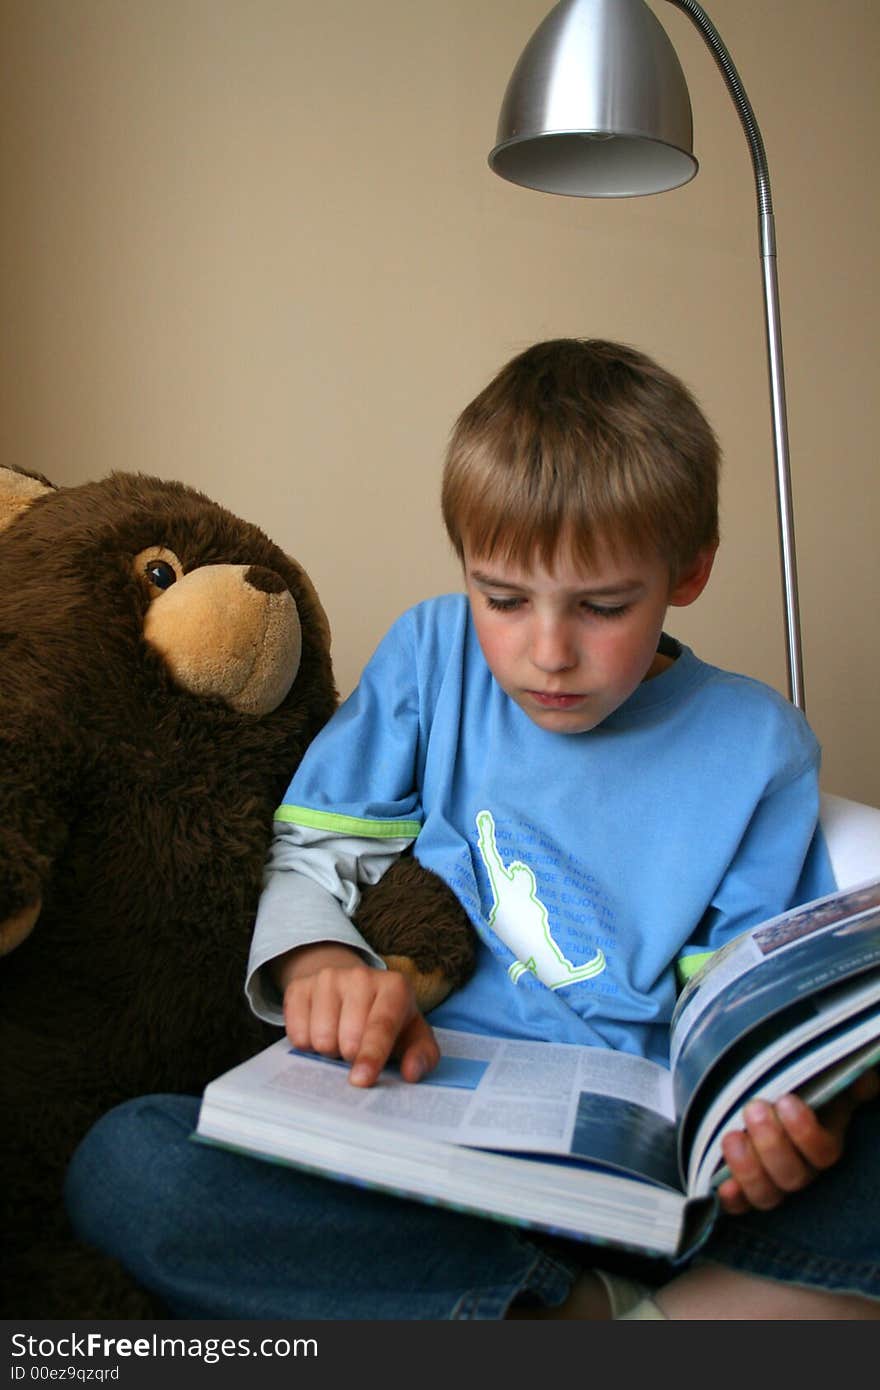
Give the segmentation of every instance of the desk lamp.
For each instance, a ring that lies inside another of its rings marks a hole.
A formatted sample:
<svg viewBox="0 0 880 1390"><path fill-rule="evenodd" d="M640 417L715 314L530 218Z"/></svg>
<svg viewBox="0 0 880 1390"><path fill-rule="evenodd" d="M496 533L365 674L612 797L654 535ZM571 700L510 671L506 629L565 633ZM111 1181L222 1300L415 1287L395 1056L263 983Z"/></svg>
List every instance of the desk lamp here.
<svg viewBox="0 0 880 1390"><path fill-rule="evenodd" d="M698 166L692 151L692 121L690 100L681 66L663 27L643 0L560 0L533 34L512 73L501 107L496 143L488 158L493 171L513 183L547 192L577 196L616 197L653 193L681 186L695 176ZM724 79L748 141L756 187L775 466L778 525L782 573L789 698L801 710L805 709L774 224L769 176L763 142L756 118L732 59L711 20L696 0L667 0L688 15L704 39Z"/></svg>

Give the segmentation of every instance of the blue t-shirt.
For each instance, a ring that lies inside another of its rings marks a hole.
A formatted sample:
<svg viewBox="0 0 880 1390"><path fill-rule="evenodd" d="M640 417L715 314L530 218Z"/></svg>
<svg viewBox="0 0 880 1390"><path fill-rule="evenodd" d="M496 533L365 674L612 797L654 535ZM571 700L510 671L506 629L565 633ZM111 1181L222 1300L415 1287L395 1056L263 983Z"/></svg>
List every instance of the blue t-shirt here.
<svg viewBox="0 0 880 1390"><path fill-rule="evenodd" d="M295 868L325 882L349 911L356 905L356 883L371 882L408 842L421 862L444 878L462 902L480 938L478 966L472 979L431 1014L433 1023L515 1037L608 1046L666 1060L679 959L702 957L744 929L835 886L818 821L818 744L801 714L767 685L704 664L687 648L673 642L674 664L648 681L597 728L571 735L536 726L494 680L480 649L465 596L451 595L422 603L402 616L379 646L356 690L309 748L279 809L273 874ZM308 863L335 855L333 883Z"/></svg>

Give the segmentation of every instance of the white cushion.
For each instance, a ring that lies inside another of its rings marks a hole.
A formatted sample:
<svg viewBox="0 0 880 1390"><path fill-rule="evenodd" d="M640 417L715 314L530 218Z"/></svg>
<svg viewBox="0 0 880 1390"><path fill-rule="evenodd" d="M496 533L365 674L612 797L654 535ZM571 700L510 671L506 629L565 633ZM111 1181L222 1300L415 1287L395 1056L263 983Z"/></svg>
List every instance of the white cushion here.
<svg viewBox="0 0 880 1390"><path fill-rule="evenodd" d="M880 876L880 809L823 792L821 798L820 819L827 843L833 868L839 887L848 888Z"/></svg>

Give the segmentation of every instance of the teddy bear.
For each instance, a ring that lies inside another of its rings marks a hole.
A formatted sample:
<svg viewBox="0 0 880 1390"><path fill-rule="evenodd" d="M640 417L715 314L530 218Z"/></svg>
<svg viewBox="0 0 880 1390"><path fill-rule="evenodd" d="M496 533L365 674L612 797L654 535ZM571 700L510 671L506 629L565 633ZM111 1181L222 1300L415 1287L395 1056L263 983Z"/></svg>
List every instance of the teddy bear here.
<svg viewBox="0 0 880 1390"><path fill-rule="evenodd" d="M151 1317L157 1314L151 1299L105 1258L76 1244L66 1227L61 1196L65 1165L78 1140L100 1114L129 1096L156 1091L200 1092L208 1081L279 1036L250 1014L241 987L275 809L302 754L337 705L327 620L307 573L258 529L182 483L126 472L70 488L58 488L41 475L0 467L0 1041L4 1138L0 1161L5 1317ZM425 1010L465 979L473 965L473 929L447 886L406 855L364 897L357 924L388 964L409 973Z"/></svg>

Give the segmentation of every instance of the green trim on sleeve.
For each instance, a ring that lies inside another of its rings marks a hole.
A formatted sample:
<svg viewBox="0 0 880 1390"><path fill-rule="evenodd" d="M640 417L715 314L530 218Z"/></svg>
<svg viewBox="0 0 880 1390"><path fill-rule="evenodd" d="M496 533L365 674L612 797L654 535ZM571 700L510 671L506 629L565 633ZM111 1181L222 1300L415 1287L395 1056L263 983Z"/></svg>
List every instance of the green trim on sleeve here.
<svg viewBox="0 0 880 1390"><path fill-rule="evenodd" d="M703 951L679 957L676 963L676 969L679 985L683 987L715 953L714 951Z"/></svg>
<svg viewBox="0 0 880 1390"><path fill-rule="evenodd" d="M416 820L376 820L319 811L304 807L282 804L275 812L274 819L340 835L382 839L399 838L416 839L421 829L421 823Z"/></svg>

